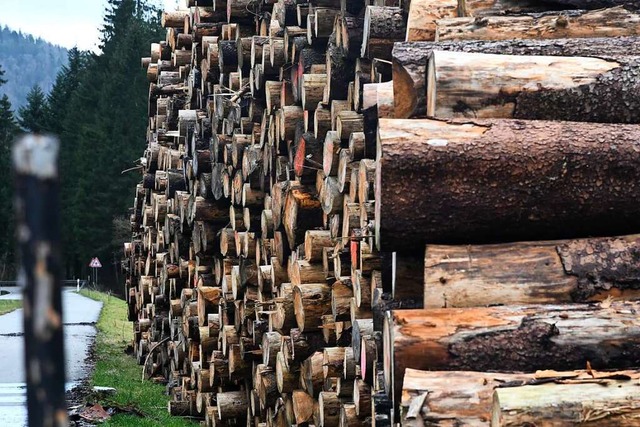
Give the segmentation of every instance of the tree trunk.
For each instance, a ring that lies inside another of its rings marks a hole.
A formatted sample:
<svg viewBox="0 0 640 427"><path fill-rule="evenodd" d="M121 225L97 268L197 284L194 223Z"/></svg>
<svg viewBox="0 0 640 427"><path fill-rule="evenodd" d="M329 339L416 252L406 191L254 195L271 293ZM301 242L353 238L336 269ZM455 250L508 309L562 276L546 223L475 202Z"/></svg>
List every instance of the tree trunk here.
<svg viewBox="0 0 640 427"><path fill-rule="evenodd" d="M613 8L593 11L572 11L524 16L492 16L477 18L472 17L441 19L437 21L435 41L456 40L499 40L522 39L545 39L609 37L640 35L640 14L635 11L626 9L622 6Z"/></svg>
<svg viewBox="0 0 640 427"><path fill-rule="evenodd" d="M586 378L582 380L572 380L565 382L507 388L497 388L494 394L491 421L491 427L522 425L551 426L558 427L590 424L605 427L628 427L637 426L640 422L640 403L637 398L638 380L624 375L620 378L600 379Z"/></svg>
<svg viewBox="0 0 640 427"><path fill-rule="evenodd" d="M222 420L237 418L245 418L248 405L248 400L245 391L239 391L237 392L229 392L217 393L216 397L219 417Z"/></svg>
<svg viewBox="0 0 640 427"><path fill-rule="evenodd" d="M490 305L547 304L599 301L609 298L620 300L640 299L640 265L637 261L640 256L640 236L635 235L626 237L540 242L514 243L480 246L447 246L427 245L425 259L424 308L435 308L486 306Z"/></svg>
<svg viewBox="0 0 640 427"><path fill-rule="evenodd" d="M303 332L318 330L322 324L321 316L331 313L331 287L325 284L317 283L319 284L304 284L293 287L295 313L298 327L302 333Z"/></svg>
<svg viewBox="0 0 640 427"><path fill-rule="evenodd" d="M433 51L429 59L427 75L427 115L445 118L450 117L485 118L512 118L544 120L588 121L606 123L640 123L640 101L631 94L640 93L640 58L631 58L627 61L611 61L594 58L575 57L519 56L453 52Z"/></svg>
<svg viewBox="0 0 640 427"><path fill-rule="evenodd" d="M400 310L391 312L384 326L384 370L387 390L395 389L394 398L399 401L402 379L407 368L426 370L512 371L534 371L542 369L570 370L584 368L589 362L594 368L625 369L640 365L640 320L635 313L640 309L640 303L608 303L598 305L545 305L452 309Z"/></svg>
<svg viewBox="0 0 640 427"><path fill-rule="evenodd" d="M373 6L367 6L364 21L364 28L361 52L361 57L370 59L377 58L390 60L394 42L404 40L406 31L406 23L401 8L397 7Z"/></svg>
<svg viewBox="0 0 640 427"><path fill-rule="evenodd" d="M184 29L185 25L185 20L189 15L189 10L176 10L174 11L164 11L161 18L161 25L165 28L173 28Z"/></svg>
<svg viewBox="0 0 640 427"><path fill-rule="evenodd" d="M422 251L425 243L475 243L572 238L588 235L624 235L640 229L640 221L637 209L639 171L634 167L640 160L636 142L640 137L640 128L632 125L614 125L584 123L501 120L474 121L402 120L381 119L379 129L379 159L376 177L376 230L379 247L385 251Z"/></svg>
<svg viewBox="0 0 640 427"><path fill-rule="evenodd" d="M433 50L461 52L514 55L545 56L569 56L592 57L608 59L615 59L627 56L640 56L640 37L631 36L622 38L607 37L584 39L579 38L548 40L506 40L500 41L486 40L444 41L438 42L395 43L393 53L393 76L394 110L395 118L408 118L426 115L426 79L428 58Z"/></svg>
<svg viewBox="0 0 640 427"><path fill-rule="evenodd" d="M439 426L449 426L462 425L472 427L488 427L491 416L491 407L494 390L505 385L521 385L534 378L533 374L492 373L459 371L448 372L440 371L423 371L412 369L407 369L404 376L402 388L402 400L400 404L402 426L409 427L422 427L426 425ZM505 388L506 392L512 388Z"/></svg>
<svg viewBox="0 0 640 427"><path fill-rule="evenodd" d="M601 392L597 399L612 400L619 390L614 390L616 383L628 391L633 382L640 374L635 371L603 372L592 372L595 378L586 371L570 371L566 372L540 371L534 374L512 373L494 373L459 371L422 371L407 368L403 382L401 407L402 415L402 425L408 427L464 425L474 427L486 427L491 419L493 396L506 396L505 400L513 404L493 406L499 410L501 406L516 409L512 405L529 392L535 392L536 399L540 397L548 402L554 400L558 403L566 399L564 391L570 396L578 390L596 388ZM526 425L523 420L509 425ZM556 413L556 420L562 419L562 415ZM529 394L530 401L537 401ZM538 425L539 419L531 420ZM559 404L558 408L564 409L564 405Z"/></svg>

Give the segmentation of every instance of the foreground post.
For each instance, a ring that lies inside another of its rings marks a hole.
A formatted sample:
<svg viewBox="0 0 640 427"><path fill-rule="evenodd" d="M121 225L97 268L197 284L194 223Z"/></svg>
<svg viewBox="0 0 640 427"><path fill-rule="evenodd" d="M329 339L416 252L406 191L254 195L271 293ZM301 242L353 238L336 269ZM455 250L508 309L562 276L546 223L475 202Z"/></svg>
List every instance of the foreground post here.
<svg viewBox="0 0 640 427"><path fill-rule="evenodd" d="M25 353L29 426L62 426L68 424L65 400L65 382L61 285L60 236L59 219L59 182L57 165L59 142L51 137L28 135L19 140L14 147L13 161L16 178L15 206L17 218L18 245L21 255L20 279L24 287L24 321Z"/></svg>

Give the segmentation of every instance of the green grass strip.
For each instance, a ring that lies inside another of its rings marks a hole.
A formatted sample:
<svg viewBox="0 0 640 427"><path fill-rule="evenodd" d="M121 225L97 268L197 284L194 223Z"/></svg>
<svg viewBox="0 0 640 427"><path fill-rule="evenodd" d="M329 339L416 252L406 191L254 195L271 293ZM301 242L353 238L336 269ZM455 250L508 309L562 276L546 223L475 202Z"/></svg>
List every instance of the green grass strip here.
<svg viewBox="0 0 640 427"><path fill-rule="evenodd" d="M7 314L17 309L22 308L22 300L0 300L0 315L1 315Z"/></svg>
<svg viewBox="0 0 640 427"><path fill-rule="evenodd" d="M82 290L81 295L103 302L103 306L97 326L98 331L96 339L96 367L89 385L112 387L117 390L117 394L107 397L111 401L122 406L134 406L147 416L143 418L133 415L119 414L103 425L110 426L164 426L171 427L192 426L199 425L187 419L170 416L167 410L167 403L169 399L165 394L165 387L148 381L142 381L142 367L138 365L133 357L124 353L125 349L131 342L133 334L132 323L127 321L127 306L125 301L100 292L86 290ZM101 402L105 407L109 406L109 401Z"/></svg>

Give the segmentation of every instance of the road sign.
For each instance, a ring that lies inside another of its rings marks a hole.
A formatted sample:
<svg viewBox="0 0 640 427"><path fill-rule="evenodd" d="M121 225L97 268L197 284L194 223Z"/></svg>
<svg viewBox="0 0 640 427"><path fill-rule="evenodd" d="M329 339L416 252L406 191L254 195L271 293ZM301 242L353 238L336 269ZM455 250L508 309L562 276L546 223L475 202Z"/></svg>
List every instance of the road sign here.
<svg viewBox="0 0 640 427"><path fill-rule="evenodd" d="M102 265L98 258L97 257L92 259L89 265L89 267L94 268L102 268Z"/></svg>

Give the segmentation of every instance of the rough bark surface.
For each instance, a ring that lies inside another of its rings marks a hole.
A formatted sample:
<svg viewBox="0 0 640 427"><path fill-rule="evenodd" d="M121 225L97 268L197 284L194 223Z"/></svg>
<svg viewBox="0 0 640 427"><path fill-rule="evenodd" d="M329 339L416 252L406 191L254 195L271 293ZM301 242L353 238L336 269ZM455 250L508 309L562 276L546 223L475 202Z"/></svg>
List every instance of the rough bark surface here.
<svg viewBox="0 0 640 427"><path fill-rule="evenodd" d="M426 245L425 267L424 308L466 307L506 304L532 304L585 302L610 298L622 300L640 298L640 236L634 235L616 238L603 238L562 241L512 243L498 245L444 246Z"/></svg>
<svg viewBox="0 0 640 427"><path fill-rule="evenodd" d="M331 99L344 100L348 99L348 91L349 81L343 77L354 73L355 69L355 61L347 57L343 51L336 46L333 40L329 43L327 50L327 62L330 63L330 74L328 79L330 87L329 90L331 97Z"/></svg>
<svg viewBox="0 0 640 427"><path fill-rule="evenodd" d="M633 427L640 424L640 402L637 398L638 394L638 380L621 374L618 378L605 378L551 382L539 385L529 385L512 388L497 388L494 394L491 423L491 427L522 426L533 425L541 427L568 427L578 425L595 425L603 427Z"/></svg>
<svg viewBox="0 0 640 427"><path fill-rule="evenodd" d="M467 370L471 371L534 372L542 369L571 370L583 368L589 362L594 369L604 369L614 366L622 370L640 365L640 320L636 314L640 306L637 302L615 303L592 305L545 305L455 309L401 310L392 312L384 330L385 356L385 374L389 385L394 378L396 395L399 399L403 375L407 368L426 370Z"/></svg>
<svg viewBox="0 0 640 427"><path fill-rule="evenodd" d="M590 235L625 235L640 229L638 206L640 170L640 127L632 125L613 125L585 123L508 120L455 121L380 119L376 195L377 239L383 251L423 251L425 243L482 243L573 238Z"/></svg>
<svg viewBox="0 0 640 427"><path fill-rule="evenodd" d="M527 39L523 40L503 40L499 41L487 40L446 41L436 42L413 42L395 43L393 53L393 73L395 118L406 118L422 116L426 115L426 86L427 60L432 50L495 54L543 56L575 56L600 58L610 60L619 60L623 57L630 56L640 56L640 37L634 36L627 37L609 37L591 38L587 40L579 38L546 40Z"/></svg>
<svg viewBox="0 0 640 427"><path fill-rule="evenodd" d="M530 397L535 396L545 403L569 401L579 395L582 390L601 393L590 396L593 400L608 399L608 393L604 391L605 387L625 387L622 396L628 396L640 375L638 371L597 372L577 371L560 372L552 371L540 371L533 374L498 372L494 373L461 371L422 371L407 368L403 382L401 407L402 415L402 426L409 427L436 426L458 426L487 427L491 419L494 394L502 396L504 400L498 407L502 407L507 418L515 412L522 414L527 404L536 405ZM555 412L559 419L571 419L576 422L576 415L584 412L574 405L571 415L556 413L563 412L564 405L558 405L557 412L547 407L539 412L548 414ZM614 405L610 405L612 419L620 420L619 415L633 413L634 409L623 404L618 412L615 405L621 402L617 399L613 399ZM595 412L599 417L603 412ZM524 425L519 423L507 425Z"/></svg>
<svg viewBox="0 0 640 427"><path fill-rule="evenodd" d="M614 8L592 11L565 11L558 13L533 14L522 16L500 16L455 18L437 20L436 41L451 40L498 40L521 39L549 39L628 36L640 34L640 15L635 9L620 6Z"/></svg>
<svg viewBox="0 0 640 427"><path fill-rule="evenodd" d="M635 94L640 93L640 58L630 57L616 61L579 57L521 56L433 51L430 57L427 74L427 115L441 117L464 117L517 118L533 120L553 120L586 121L604 123L640 123L640 101Z"/></svg>

